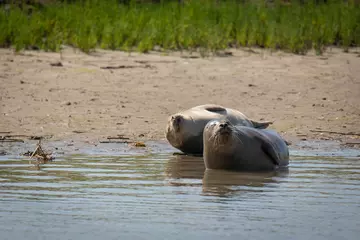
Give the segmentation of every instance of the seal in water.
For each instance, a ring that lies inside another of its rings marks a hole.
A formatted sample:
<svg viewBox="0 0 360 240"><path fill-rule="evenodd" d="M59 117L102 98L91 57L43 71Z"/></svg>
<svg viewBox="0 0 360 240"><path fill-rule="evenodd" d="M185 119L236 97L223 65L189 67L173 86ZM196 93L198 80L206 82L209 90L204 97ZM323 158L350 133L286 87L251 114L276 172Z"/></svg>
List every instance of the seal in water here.
<svg viewBox="0 0 360 240"><path fill-rule="evenodd" d="M167 139L171 145L186 154L196 154L203 155L203 131L206 124L212 120L220 120L224 117L233 124L257 128L266 128L273 122L260 122L254 121L248 118L242 113L236 110L230 108L226 108L219 105L210 104L200 105L172 115L168 119L165 134Z"/></svg>
<svg viewBox="0 0 360 240"><path fill-rule="evenodd" d="M245 126L237 126L226 120L215 120L209 122L205 127L203 134L204 150L203 154L205 166L208 169L239 170L248 170L252 171L261 170L273 170L282 167L286 167L289 163L289 151L286 143L280 135L276 131L268 129L258 129Z"/></svg>

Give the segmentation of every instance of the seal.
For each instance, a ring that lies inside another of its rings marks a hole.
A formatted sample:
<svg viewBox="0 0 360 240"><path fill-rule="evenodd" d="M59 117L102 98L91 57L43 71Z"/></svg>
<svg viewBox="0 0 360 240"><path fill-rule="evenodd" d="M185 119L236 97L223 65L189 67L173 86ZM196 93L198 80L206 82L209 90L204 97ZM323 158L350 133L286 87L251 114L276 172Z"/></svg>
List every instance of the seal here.
<svg viewBox="0 0 360 240"><path fill-rule="evenodd" d="M240 125L262 129L267 127L273 123L269 121L263 122L258 122L250 119L240 112L234 109L224 107L219 105L211 104L204 104L206 105L201 105L179 112L168 117L165 133L166 138L171 145L186 154L203 155L203 130L207 123L212 120L220 120L225 118L233 124Z"/></svg>
<svg viewBox="0 0 360 240"><path fill-rule="evenodd" d="M226 120L212 120L205 127L203 134L204 151L203 155L206 169L239 170L251 171L264 170L274 170L278 168L288 166L289 162L289 152L287 144L283 139L276 131L269 129L258 129L245 126L234 125L230 122Z"/></svg>

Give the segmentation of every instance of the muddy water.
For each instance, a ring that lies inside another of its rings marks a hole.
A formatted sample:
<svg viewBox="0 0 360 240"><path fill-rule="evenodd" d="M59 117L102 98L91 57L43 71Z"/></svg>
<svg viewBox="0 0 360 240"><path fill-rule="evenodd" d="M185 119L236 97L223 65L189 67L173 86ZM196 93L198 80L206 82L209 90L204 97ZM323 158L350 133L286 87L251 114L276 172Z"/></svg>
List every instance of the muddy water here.
<svg viewBox="0 0 360 240"><path fill-rule="evenodd" d="M291 165L287 171L272 173L238 173L222 171L205 171L202 159L169 154L150 154L142 156L74 155L60 157L38 169L31 166L26 158L14 156L0 156L0 239L178 239L359 239L360 231L360 161L357 156L350 157L338 156L319 156L293 151Z"/></svg>

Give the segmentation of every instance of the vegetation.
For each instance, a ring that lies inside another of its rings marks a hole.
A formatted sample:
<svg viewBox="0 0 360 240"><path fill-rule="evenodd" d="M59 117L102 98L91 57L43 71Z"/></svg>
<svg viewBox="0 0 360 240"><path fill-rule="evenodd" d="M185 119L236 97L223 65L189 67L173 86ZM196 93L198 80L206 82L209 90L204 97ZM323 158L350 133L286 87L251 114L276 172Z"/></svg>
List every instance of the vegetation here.
<svg viewBox="0 0 360 240"><path fill-rule="evenodd" d="M164 1L160 3L154 3L146 2L138 3L131 1L125 4L115 0L90 0L86 1L57 2L46 4L41 7L36 7L30 12L20 5L0 6L0 46L5 47L13 46L18 50L26 48L38 48L50 51L58 51L62 44L71 45L88 52L95 48L112 49L147 52L157 46L170 50L181 49L194 50L215 51L229 47L248 46L256 46L275 49L287 50L295 53L304 54L310 49L316 49L319 54L329 45L337 45L343 47L346 51L350 46L360 46L360 9L359 5L350 1L327 1L327 3L317 3L310 1L303 3L296 1L286 4L279 2L268 3L261 1L231 1L189 0L181 2L175 1Z"/></svg>

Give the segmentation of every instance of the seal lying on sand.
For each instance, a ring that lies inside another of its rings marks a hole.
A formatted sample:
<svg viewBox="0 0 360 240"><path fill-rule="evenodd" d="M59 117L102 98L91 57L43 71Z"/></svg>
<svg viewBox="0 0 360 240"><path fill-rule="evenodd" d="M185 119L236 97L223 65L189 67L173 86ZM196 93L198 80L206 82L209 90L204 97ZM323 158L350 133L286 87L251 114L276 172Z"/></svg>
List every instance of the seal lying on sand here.
<svg viewBox="0 0 360 240"><path fill-rule="evenodd" d="M190 154L203 154L203 131L206 124L212 120L218 120L225 118L233 124L257 128L266 128L273 122L257 122L248 118L242 113L236 110L212 104L207 104L194 107L184 111L171 115L168 119L165 135L171 145L185 153Z"/></svg>
<svg viewBox="0 0 360 240"><path fill-rule="evenodd" d="M287 145L280 135L276 131L268 129L257 129L245 126L236 126L225 120L215 120L209 122L205 127L203 134L204 150L203 152L205 167L209 169L240 170L273 170L279 167L286 167L289 163L289 153Z"/></svg>

